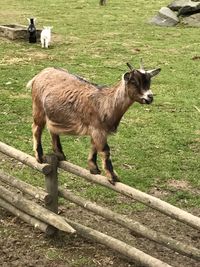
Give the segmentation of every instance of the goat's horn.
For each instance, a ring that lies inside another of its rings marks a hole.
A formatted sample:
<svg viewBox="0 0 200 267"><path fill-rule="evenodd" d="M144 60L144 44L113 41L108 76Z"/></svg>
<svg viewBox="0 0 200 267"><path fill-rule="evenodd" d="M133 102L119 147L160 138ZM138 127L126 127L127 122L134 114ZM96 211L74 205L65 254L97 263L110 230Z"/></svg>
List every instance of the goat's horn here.
<svg viewBox="0 0 200 267"><path fill-rule="evenodd" d="M143 59L141 57L140 62L140 69L143 70L144 70Z"/></svg>
<svg viewBox="0 0 200 267"><path fill-rule="evenodd" d="M127 63L127 65L132 72L133 68L130 63Z"/></svg>

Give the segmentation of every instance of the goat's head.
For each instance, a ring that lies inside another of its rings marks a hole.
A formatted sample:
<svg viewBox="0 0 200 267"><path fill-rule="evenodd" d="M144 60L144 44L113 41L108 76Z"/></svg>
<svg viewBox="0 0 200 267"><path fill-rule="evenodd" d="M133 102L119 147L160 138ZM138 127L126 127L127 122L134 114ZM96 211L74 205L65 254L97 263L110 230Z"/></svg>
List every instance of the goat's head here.
<svg viewBox="0 0 200 267"><path fill-rule="evenodd" d="M50 30L53 29L53 26L43 26L43 29L48 31L52 31Z"/></svg>
<svg viewBox="0 0 200 267"><path fill-rule="evenodd" d="M130 72L125 73L124 76L125 86L129 96L132 100L140 103L141 104L151 104L153 101L153 94L151 90L150 91L151 78L158 74L161 70L160 68L149 70L145 70L141 61L140 69L134 69L128 62L127 64L130 69Z"/></svg>
<svg viewBox="0 0 200 267"><path fill-rule="evenodd" d="M36 18L27 18L27 19L29 23L30 24L34 24L36 22Z"/></svg>

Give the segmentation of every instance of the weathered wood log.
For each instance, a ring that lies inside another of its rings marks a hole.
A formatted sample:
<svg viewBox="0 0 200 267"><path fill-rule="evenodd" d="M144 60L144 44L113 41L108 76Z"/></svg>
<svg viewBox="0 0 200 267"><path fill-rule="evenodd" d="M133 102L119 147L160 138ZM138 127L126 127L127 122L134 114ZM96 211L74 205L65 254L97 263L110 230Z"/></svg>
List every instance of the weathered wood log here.
<svg viewBox="0 0 200 267"><path fill-rule="evenodd" d="M90 172L85 169L73 164L66 161L59 161L59 167L64 170L76 175L84 178L89 181L103 186L109 188L126 196L136 200L171 217L177 220L185 223L196 229L200 230L200 218L193 215L183 210L157 198L145 193L131 187L120 182L118 182L114 185L108 182L107 178L101 175L96 175L90 174Z"/></svg>
<svg viewBox="0 0 200 267"><path fill-rule="evenodd" d="M13 187L18 189L24 193L25 193L35 198L45 202L45 204L50 203L52 200L51 196L43 190L37 187L35 187L20 180L15 177L4 173L0 170L0 180L9 185Z"/></svg>
<svg viewBox="0 0 200 267"><path fill-rule="evenodd" d="M36 217L36 218L57 228L62 231L64 231L70 233L75 233L75 230L60 216L50 211L31 201L25 198L20 194L16 194L8 190L1 186L0 187L0 194L1 198L5 200L17 208L32 216Z"/></svg>
<svg viewBox="0 0 200 267"><path fill-rule="evenodd" d="M47 155L46 158L47 163L51 165L51 172L45 175L45 182L46 190L51 197L51 202L46 203L46 205L45 205L47 209L57 214L58 212L58 181L57 172L58 160L56 156L54 155Z"/></svg>
<svg viewBox="0 0 200 267"><path fill-rule="evenodd" d="M32 225L35 228L40 230L46 234L48 235L52 235L55 233L56 229L52 226L41 221L27 214L13 206L11 204L0 198L0 206L5 209L7 210L14 215L18 217L27 223Z"/></svg>
<svg viewBox="0 0 200 267"><path fill-rule="evenodd" d="M76 229L77 233L84 237L84 238L94 240L92 241L98 242L116 251L122 255L128 258L130 261L139 263L140 265L148 267L172 267L172 266L145 253L121 241L98 231L75 222L68 219L65 220Z"/></svg>
<svg viewBox="0 0 200 267"><path fill-rule="evenodd" d="M17 160L43 173L43 174L47 174L51 171L51 167L50 165L45 163L43 164L38 163L35 158L23 152L12 147L1 142L0 143L0 152L4 153L4 154Z"/></svg>
<svg viewBox="0 0 200 267"><path fill-rule="evenodd" d="M142 236L171 249L181 254L200 261L200 250L196 248L189 245L183 243L151 229L143 225L136 221L134 221L112 211L107 208L100 206L81 197L74 194L68 190L59 187L59 196L60 196L96 214L116 223L132 231L137 234Z"/></svg>

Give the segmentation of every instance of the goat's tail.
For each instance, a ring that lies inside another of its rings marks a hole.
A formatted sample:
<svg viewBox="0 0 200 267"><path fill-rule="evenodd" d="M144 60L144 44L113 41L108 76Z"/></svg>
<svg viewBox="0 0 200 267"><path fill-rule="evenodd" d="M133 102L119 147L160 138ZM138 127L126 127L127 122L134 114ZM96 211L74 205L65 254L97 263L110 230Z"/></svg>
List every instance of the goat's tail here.
<svg viewBox="0 0 200 267"><path fill-rule="evenodd" d="M34 79L32 79L27 83L26 88L29 90L33 89L32 88L32 86L36 76L34 77L32 78Z"/></svg>

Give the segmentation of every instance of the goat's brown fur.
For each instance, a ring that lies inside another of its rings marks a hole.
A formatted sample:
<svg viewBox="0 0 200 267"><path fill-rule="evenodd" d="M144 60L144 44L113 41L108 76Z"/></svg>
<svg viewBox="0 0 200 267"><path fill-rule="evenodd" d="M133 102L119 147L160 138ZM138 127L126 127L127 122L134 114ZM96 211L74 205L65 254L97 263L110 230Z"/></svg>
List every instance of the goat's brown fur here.
<svg viewBox="0 0 200 267"><path fill-rule="evenodd" d="M59 134L88 135L91 137L91 143L92 147L89 155L88 162L90 172L95 174L100 173L96 160L98 151L101 154L104 168L111 182L115 183L118 179L114 171L110 157L110 150L107 141L108 134L115 132L123 115L129 107L136 101L142 104L152 102L153 96L150 90L150 79L160 71L160 69L154 70L148 73L141 72L138 70L132 70L124 75L121 81L112 87L107 87L99 88L83 79L69 73L65 69L50 68L46 68L37 75L29 82L27 86L32 88L33 112L33 125L32 125L35 154L36 158L39 162L43 162L43 153L41 141L42 131L46 124L49 131L52 137L53 150L61 159L65 159L60 142Z"/></svg>

